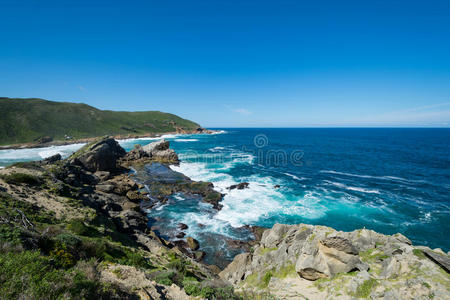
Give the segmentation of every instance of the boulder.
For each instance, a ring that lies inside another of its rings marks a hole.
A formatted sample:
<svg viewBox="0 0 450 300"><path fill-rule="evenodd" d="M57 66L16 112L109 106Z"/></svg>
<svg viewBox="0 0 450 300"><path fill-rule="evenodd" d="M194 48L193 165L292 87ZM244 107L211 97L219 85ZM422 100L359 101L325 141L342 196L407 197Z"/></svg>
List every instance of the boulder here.
<svg viewBox="0 0 450 300"><path fill-rule="evenodd" d="M177 155L173 149L169 149L170 144L168 140L162 139L162 140L155 142L149 144L142 147L142 151L144 151L147 155L153 159L162 161L170 163L178 163L179 161L178 155Z"/></svg>
<svg viewBox="0 0 450 300"><path fill-rule="evenodd" d="M183 230L188 229L188 225L187 225L183 223L179 223L178 226L179 229Z"/></svg>
<svg viewBox="0 0 450 300"><path fill-rule="evenodd" d="M85 146L76 152L69 158L69 162L73 164L82 166L86 170L94 172L99 171L117 171L117 160L122 157L126 154L125 150L112 138L108 137L105 137L100 139Z"/></svg>
<svg viewBox="0 0 450 300"><path fill-rule="evenodd" d="M199 249L199 242L195 239L191 237L187 237L186 240L188 246L191 250L195 250L194 251Z"/></svg>
<svg viewBox="0 0 450 300"><path fill-rule="evenodd" d="M247 267L251 262L251 255L248 253L244 253L237 255L234 259L223 271L219 273L219 276L223 279L233 284L235 284L239 282L244 279L246 275Z"/></svg>
<svg viewBox="0 0 450 300"><path fill-rule="evenodd" d="M347 240L341 237L336 237L332 238L327 238L319 242L316 249L312 254L304 253L297 260L295 269L301 277L310 280L316 280L325 277L332 277L339 273L346 273L356 269L361 270L367 269L366 265L361 261L354 247L349 240Z"/></svg>
<svg viewBox="0 0 450 300"><path fill-rule="evenodd" d="M200 261L205 257L206 253L203 251L195 251L193 252L194 258L196 261Z"/></svg>
<svg viewBox="0 0 450 300"><path fill-rule="evenodd" d="M146 152L141 145L137 144L135 146L134 144L134 149L128 152L126 156L126 159L129 160L137 160L150 157L149 153Z"/></svg>
<svg viewBox="0 0 450 300"><path fill-rule="evenodd" d="M424 250L423 249L423 253L434 262L437 264L448 273L450 273L450 257L444 254L440 254L434 251L432 251L428 249Z"/></svg>

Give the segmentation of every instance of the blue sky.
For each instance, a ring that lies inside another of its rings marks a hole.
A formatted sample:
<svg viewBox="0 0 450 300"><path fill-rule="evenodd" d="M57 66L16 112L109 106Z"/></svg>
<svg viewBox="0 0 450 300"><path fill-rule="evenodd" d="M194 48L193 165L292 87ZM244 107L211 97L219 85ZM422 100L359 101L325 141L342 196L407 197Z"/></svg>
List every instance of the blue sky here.
<svg viewBox="0 0 450 300"><path fill-rule="evenodd" d="M102 109L121 110L159 110L174 113L208 127L271 126L286 127L297 126L450 126L450 1L210 1L10 1L0 0L1 11L0 26L0 96L17 97L38 97L51 100L83 102Z"/></svg>

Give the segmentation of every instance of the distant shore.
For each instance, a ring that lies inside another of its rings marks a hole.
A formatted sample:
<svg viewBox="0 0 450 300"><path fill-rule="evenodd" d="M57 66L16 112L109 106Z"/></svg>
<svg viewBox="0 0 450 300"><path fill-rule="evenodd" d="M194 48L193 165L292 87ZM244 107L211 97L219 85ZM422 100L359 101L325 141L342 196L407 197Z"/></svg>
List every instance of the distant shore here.
<svg viewBox="0 0 450 300"><path fill-rule="evenodd" d="M45 143L32 142L26 143L22 143L7 145L0 146L0 150L19 149L38 148L42 148L54 146L61 146L82 143L88 143L100 137L98 136L94 137L91 137L79 139L61 140L57 140ZM201 130L185 131L164 132L160 133L135 134L119 135L111 135L114 139L119 140L129 139L146 138L156 138L160 137L164 135L175 134L211 134L217 132L217 131L202 128Z"/></svg>

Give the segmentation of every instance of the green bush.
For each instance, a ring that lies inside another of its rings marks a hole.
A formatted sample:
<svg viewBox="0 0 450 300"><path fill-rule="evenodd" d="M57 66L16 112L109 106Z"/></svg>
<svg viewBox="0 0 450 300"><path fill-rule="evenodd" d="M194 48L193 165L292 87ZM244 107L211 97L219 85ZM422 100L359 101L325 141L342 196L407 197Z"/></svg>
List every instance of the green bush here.
<svg viewBox="0 0 450 300"><path fill-rule="evenodd" d="M94 227L86 225L82 220L78 219L74 219L70 221L68 225L68 229L77 234L83 236L87 236L92 237L99 236L99 232Z"/></svg>
<svg viewBox="0 0 450 300"><path fill-rule="evenodd" d="M184 289L186 293L186 294L194 296L196 296L200 295L201 289L197 283L188 283L184 285Z"/></svg>
<svg viewBox="0 0 450 300"><path fill-rule="evenodd" d="M55 268L50 257L41 256L38 251L23 251L15 253L14 252L0 253L0 292L2 299L55 299L66 298L91 299L108 298L110 288L106 288L99 283L89 279L80 271L71 269L67 270Z"/></svg>
<svg viewBox="0 0 450 300"><path fill-rule="evenodd" d="M155 280L157 283L169 286L172 285L175 274L175 273L170 271L168 272L163 272L156 275Z"/></svg>
<svg viewBox="0 0 450 300"><path fill-rule="evenodd" d="M39 184L40 182L39 178L35 176L23 173L14 173L16 172L5 175L1 175L0 178L2 178L6 183L11 184L19 184L23 183L30 184Z"/></svg>

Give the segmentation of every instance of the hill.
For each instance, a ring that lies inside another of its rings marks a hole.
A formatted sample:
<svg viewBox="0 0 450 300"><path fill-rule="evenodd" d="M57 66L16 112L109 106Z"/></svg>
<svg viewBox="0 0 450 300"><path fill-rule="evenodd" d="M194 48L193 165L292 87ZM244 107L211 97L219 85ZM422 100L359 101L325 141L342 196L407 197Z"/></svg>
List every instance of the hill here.
<svg viewBox="0 0 450 300"><path fill-rule="evenodd" d="M200 125L172 114L156 111L150 111L132 112L101 110L85 104L62 102L57 102L34 98L21 99L0 97L0 110L2 114L0 121L0 145L33 142L47 136L55 140L64 140L66 136L77 139L108 135L135 135L181 131L195 131Z"/></svg>

